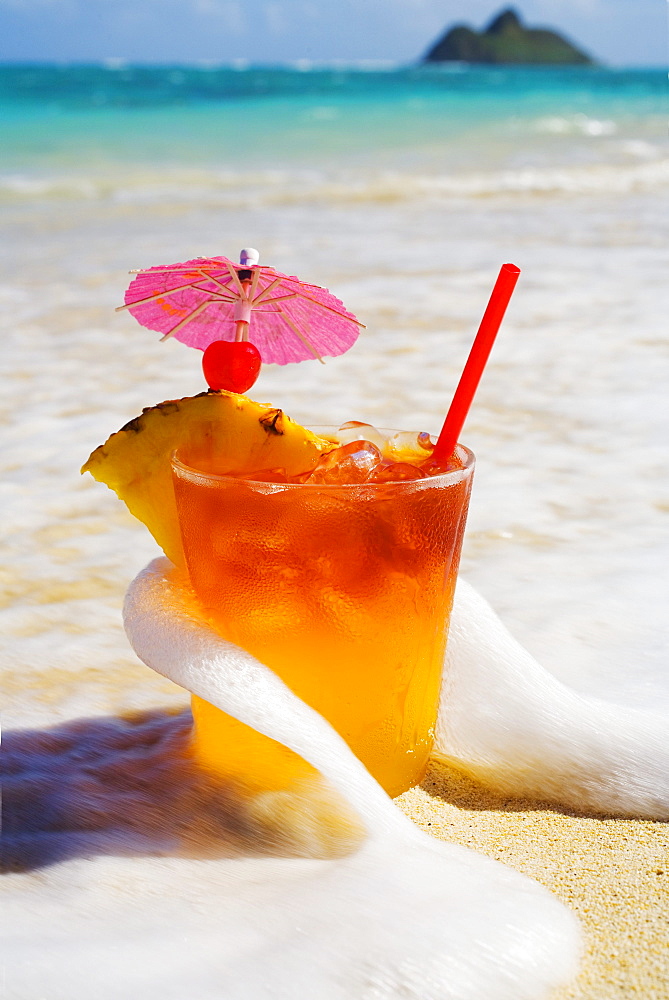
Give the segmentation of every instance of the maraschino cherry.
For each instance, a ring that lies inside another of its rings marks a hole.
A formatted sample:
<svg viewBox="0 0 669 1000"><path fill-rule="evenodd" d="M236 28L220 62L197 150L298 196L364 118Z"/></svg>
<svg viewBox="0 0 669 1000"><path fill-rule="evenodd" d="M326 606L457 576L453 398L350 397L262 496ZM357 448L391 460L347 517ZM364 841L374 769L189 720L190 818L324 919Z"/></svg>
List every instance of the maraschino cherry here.
<svg viewBox="0 0 669 1000"><path fill-rule="evenodd" d="M224 390L236 393L244 393L254 385L260 372L261 364L261 356L256 346L247 341L227 341L219 340L211 343L204 352L202 362L204 377L211 390Z"/></svg>

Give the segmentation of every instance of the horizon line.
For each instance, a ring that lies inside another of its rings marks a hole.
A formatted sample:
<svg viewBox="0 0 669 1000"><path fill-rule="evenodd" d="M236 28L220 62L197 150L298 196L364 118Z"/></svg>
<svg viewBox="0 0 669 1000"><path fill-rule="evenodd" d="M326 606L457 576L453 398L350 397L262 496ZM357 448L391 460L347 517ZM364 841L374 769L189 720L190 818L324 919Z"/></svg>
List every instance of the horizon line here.
<svg viewBox="0 0 669 1000"><path fill-rule="evenodd" d="M510 69L533 70L541 69L578 71L617 70L647 70L667 72L667 66L660 64L616 63L597 62L590 65L502 63L476 63L464 61L425 62L422 57L413 61L368 58L356 59L339 58L318 60L304 58L285 60L255 62L251 59L241 58L218 60L201 59L193 60L136 60L123 57L106 57L97 59L79 58L66 59L58 58L0 58L0 67L10 66L55 67L92 67L115 71L145 68L149 69L174 68L208 71L223 69L230 69L240 72L251 69L287 69L305 72L327 69L352 69L376 72L421 68L441 72L461 72L473 69L506 70Z"/></svg>

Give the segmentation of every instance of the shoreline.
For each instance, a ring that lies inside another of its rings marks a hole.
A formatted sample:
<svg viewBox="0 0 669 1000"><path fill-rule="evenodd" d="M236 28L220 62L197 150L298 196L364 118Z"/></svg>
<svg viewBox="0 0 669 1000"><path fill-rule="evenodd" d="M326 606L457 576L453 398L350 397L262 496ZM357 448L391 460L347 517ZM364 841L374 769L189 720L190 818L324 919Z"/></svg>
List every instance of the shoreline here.
<svg viewBox="0 0 669 1000"><path fill-rule="evenodd" d="M466 774L439 760L433 760L422 785L397 798L396 803L420 828L439 839L469 847L511 867L544 885L574 912L581 923L584 936L584 951L576 980L552 994L552 1000L629 1000L632 996L650 1000L668 1000L669 987L669 826L666 822L583 815L534 802L497 795L471 780Z"/></svg>
<svg viewBox="0 0 669 1000"><path fill-rule="evenodd" d="M582 927L584 948L576 978L550 995L553 1000L668 1000L669 985L669 823L586 814L490 791L444 760L433 757L423 783L395 799L395 805L423 831L444 842L465 847L499 862L543 885L574 913ZM7 733L8 748L19 761L32 743L34 752L51 755L47 771L36 781L34 794L38 796L45 779L52 784L50 811L61 798L69 819L62 832L46 823L45 838L31 848L17 840L18 858L26 854L27 867L10 865L3 872L10 897L40 886L45 905L74 865L81 879L110 868L120 882L141 862L148 872L160 860L176 873L191 866L244 855L235 802L192 772L183 755L191 713L174 708L75 720L57 726L25 731L23 752L21 730ZM127 750L131 740L136 752L116 758L115 767L134 803L131 835L117 818L119 801L102 783L91 819L88 815L90 790L75 800L78 779L88 782L101 751ZM144 792L137 768L151 771L153 793ZM79 753L70 759L72 737L80 743ZM134 859L118 848L125 841ZM77 766L74 757L91 762ZM71 827L78 827L79 835L73 838ZM88 839L90 849L77 846ZM137 851L131 846L139 836Z"/></svg>

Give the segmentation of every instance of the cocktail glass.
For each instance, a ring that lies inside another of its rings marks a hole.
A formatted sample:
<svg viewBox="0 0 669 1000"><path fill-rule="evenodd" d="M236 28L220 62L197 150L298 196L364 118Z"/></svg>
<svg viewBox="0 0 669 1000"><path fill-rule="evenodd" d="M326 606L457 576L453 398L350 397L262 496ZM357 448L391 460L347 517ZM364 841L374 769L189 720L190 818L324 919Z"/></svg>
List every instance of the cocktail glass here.
<svg viewBox="0 0 669 1000"><path fill-rule="evenodd" d="M205 613L219 633L273 669L296 694L325 717L392 797L421 782L433 744L447 632L474 469L474 454L459 444L455 452L460 468L414 481L333 485L257 482L215 474L215 457L176 452L172 460L174 486L184 550L192 587ZM314 770L290 750L262 736L194 695L194 755L205 768L254 790L287 788Z"/></svg>

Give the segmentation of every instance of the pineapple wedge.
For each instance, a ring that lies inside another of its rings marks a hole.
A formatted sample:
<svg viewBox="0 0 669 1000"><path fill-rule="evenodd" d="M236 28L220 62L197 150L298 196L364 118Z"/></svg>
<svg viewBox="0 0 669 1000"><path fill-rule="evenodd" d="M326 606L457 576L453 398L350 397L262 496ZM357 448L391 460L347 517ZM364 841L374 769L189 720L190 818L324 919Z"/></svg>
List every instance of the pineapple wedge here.
<svg viewBox="0 0 669 1000"><path fill-rule="evenodd" d="M209 390L198 395L164 402L145 409L94 451L81 469L112 489L126 505L132 514L144 523L170 560L180 566L185 565L172 483L171 456L175 449L188 456L188 460L206 470L213 461L217 474L243 476L264 470L283 468L289 477L312 470L323 453L330 451L335 445L295 423L280 410L230 392Z"/></svg>

